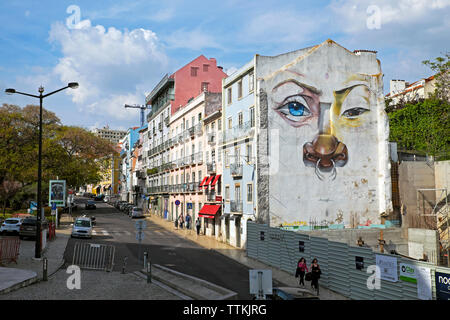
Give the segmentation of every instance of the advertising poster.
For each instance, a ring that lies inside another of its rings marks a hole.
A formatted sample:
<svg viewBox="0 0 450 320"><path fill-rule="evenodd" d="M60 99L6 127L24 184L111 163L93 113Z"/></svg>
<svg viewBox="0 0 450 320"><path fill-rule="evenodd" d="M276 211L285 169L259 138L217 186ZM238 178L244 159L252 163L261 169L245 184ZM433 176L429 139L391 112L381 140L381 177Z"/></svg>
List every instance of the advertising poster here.
<svg viewBox="0 0 450 320"><path fill-rule="evenodd" d="M413 283L417 283L416 268L416 266L408 264L402 263L400 265L400 280Z"/></svg>
<svg viewBox="0 0 450 320"><path fill-rule="evenodd" d="M446 273L438 272L436 270L435 274L436 288L436 296L437 300L450 300L450 274Z"/></svg>
<svg viewBox="0 0 450 320"><path fill-rule="evenodd" d="M49 189L49 206L52 206L53 203L55 203L57 207L63 207L65 206L66 194L66 181L64 180L50 180Z"/></svg>
<svg viewBox="0 0 450 320"><path fill-rule="evenodd" d="M376 265L379 267L380 271L380 279L392 282L397 282L398 280L397 267L397 258L383 255L376 255Z"/></svg>
<svg viewBox="0 0 450 320"><path fill-rule="evenodd" d="M432 300L431 274L431 272L430 268L421 267L417 266L419 267L416 267L417 281L417 286L418 298L421 300Z"/></svg>

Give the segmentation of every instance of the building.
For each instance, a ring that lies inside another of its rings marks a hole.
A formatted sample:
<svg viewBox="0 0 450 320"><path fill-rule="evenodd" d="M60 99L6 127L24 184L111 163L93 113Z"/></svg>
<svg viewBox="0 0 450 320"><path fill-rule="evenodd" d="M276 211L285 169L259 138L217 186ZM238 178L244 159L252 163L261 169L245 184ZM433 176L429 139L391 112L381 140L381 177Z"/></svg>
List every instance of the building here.
<svg viewBox="0 0 450 320"><path fill-rule="evenodd" d="M436 82L434 75L427 78L421 79L412 83L409 83L404 80L390 80L390 92L386 96L386 98L391 99L390 105L395 105L401 101L407 102L422 99L428 98L430 94L433 94L435 90L435 80Z"/></svg>
<svg viewBox="0 0 450 320"><path fill-rule="evenodd" d="M112 142L115 144L119 143L120 140L125 136L127 132L126 131L116 130L111 129L107 126L103 127L105 128L99 129L97 128L91 131L95 134L95 135Z"/></svg>
<svg viewBox="0 0 450 320"><path fill-rule="evenodd" d="M381 223L381 217L392 211L388 134L389 130L384 102L381 66L375 51L363 50L350 51L330 39L318 45L275 56L265 56L255 55L251 61L223 81L223 94L222 121L223 139L222 146L224 162L222 178L222 188L225 199L225 231L227 242L238 247L246 247L246 221L253 220L273 226L299 225L309 229L325 226L332 228L354 227L361 223L368 225Z"/></svg>
<svg viewBox="0 0 450 320"><path fill-rule="evenodd" d="M223 159L222 189L224 198L224 214L222 218L223 222L221 227L224 241L236 247L243 247L245 242L242 238L245 238L246 230L246 222L250 220L255 221L256 207L255 189L256 185L255 163L256 138L255 133L256 117L255 72L256 55L253 59L223 81L222 110L221 124L222 133L219 150Z"/></svg>
<svg viewBox="0 0 450 320"><path fill-rule="evenodd" d="M186 149L173 151L175 145L185 141L185 134L190 134L192 130L198 134L198 129L202 127L201 118L203 114L195 116L193 121L191 116L175 122L172 118L180 110L196 99L204 92L221 93L221 82L226 76L221 67L218 67L215 58L208 59L201 55L171 75L165 75L146 98L146 104L151 106L151 110L147 117L148 124L147 183L147 195L150 201L149 206L150 211L168 219L176 219L181 213L185 217L187 206L192 207L183 200L183 206L168 203L172 192L180 192L182 184L195 182L198 176L189 175L189 181L184 178L188 176L174 175L173 170L179 169L178 164L188 155ZM168 179L180 179L172 181ZM196 209L190 209L194 213ZM194 148L194 152L199 149Z"/></svg>
<svg viewBox="0 0 450 320"><path fill-rule="evenodd" d="M139 138L139 130L142 129L138 127L128 128L126 135L119 141L122 145L122 149L120 155L120 184L120 194L121 200L129 202L133 202L133 195L136 191L133 191L134 176L133 167L134 169L133 159L135 159L134 153L135 145Z"/></svg>

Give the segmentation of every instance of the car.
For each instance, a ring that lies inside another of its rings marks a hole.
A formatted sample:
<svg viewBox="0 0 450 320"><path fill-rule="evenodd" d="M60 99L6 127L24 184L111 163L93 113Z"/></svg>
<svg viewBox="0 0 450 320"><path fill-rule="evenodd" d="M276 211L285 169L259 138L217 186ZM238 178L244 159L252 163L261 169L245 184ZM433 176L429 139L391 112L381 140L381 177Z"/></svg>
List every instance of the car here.
<svg viewBox="0 0 450 320"><path fill-rule="evenodd" d="M30 216L25 218L24 218L22 222L20 227L19 234L20 239L23 239L29 237L35 238L36 234L36 230L37 220L36 216ZM49 227L48 220L44 219L42 220L41 221L41 230L48 230ZM49 233L47 231L47 238L49 237Z"/></svg>
<svg viewBox="0 0 450 320"><path fill-rule="evenodd" d="M85 208L86 210L91 209L96 209L96 205L94 201L92 200L88 200L85 204Z"/></svg>
<svg viewBox="0 0 450 320"><path fill-rule="evenodd" d="M143 213L143 209L138 207L132 207L130 214L129 214L131 218L142 218L144 217Z"/></svg>
<svg viewBox="0 0 450 320"><path fill-rule="evenodd" d="M103 200L105 196L106 195L100 194L98 196L97 194L94 198L94 201L103 201Z"/></svg>
<svg viewBox="0 0 450 320"><path fill-rule="evenodd" d="M126 207L130 205L130 204L126 202L122 202L124 203L119 204L119 209L120 211L124 211Z"/></svg>
<svg viewBox="0 0 450 320"><path fill-rule="evenodd" d="M310 291L309 290L296 287L274 287L272 291L272 295L266 295L267 299L272 300L320 300L319 297Z"/></svg>
<svg viewBox="0 0 450 320"><path fill-rule="evenodd" d="M93 238L92 237L92 231L93 227L91 218L85 216L83 217L76 218L73 224L71 236L72 238L77 237Z"/></svg>
<svg viewBox="0 0 450 320"><path fill-rule="evenodd" d="M0 232L2 235L5 234L19 234L21 224L22 224L23 219L21 218L7 218L6 220L2 222L0 228Z"/></svg>
<svg viewBox="0 0 450 320"><path fill-rule="evenodd" d="M110 197L108 196L106 196L103 198L103 202L108 203L110 199Z"/></svg>

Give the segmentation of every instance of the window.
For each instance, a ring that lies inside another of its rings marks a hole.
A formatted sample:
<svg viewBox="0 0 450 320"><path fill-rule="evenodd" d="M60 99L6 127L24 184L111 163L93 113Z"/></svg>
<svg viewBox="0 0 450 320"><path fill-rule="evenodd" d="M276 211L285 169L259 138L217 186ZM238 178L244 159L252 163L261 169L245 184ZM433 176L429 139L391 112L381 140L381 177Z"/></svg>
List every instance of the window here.
<svg viewBox="0 0 450 320"><path fill-rule="evenodd" d="M199 113L198 116L198 122L201 122L202 118L202 113Z"/></svg>
<svg viewBox="0 0 450 320"><path fill-rule="evenodd" d="M251 144L247 144L246 147L246 159L247 163L250 163L252 159L252 146Z"/></svg>
<svg viewBox="0 0 450 320"><path fill-rule="evenodd" d="M198 67L191 67L191 75L192 77L196 77L197 75Z"/></svg>
<svg viewBox="0 0 450 320"><path fill-rule="evenodd" d="M211 125L211 131L213 131L214 133L215 129L215 122L212 122Z"/></svg>
<svg viewBox="0 0 450 320"><path fill-rule="evenodd" d="M237 83L238 91L238 99L242 98L242 80L241 80Z"/></svg>
<svg viewBox="0 0 450 320"><path fill-rule="evenodd" d="M214 164L215 160L215 150L214 148L211 152L211 162L213 162Z"/></svg>
<svg viewBox="0 0 450 320"><path fill-rule="evenodd" d="M222 161L221 156L222 156L222 152L220 149L218 152L218 162L220 163Z"/></svg>
<svg viewBox="0 0 450 320"><path fill-rule="evenodd" d="M207 82L202 82L201 87L201 91L204 92L208 92L208 87L209 83Z"/></svg>
<svg viewBox="0 0 450 320"><path fill-rule="evenodd" d="M225 200L229 201L230 199L230 188L229 186L225 186Z"/></svg>
<svg viewBox="0 0 450 320"><path fill-rule="evenodd" d="M196 125L195 124L195 116L192 116L192 126Z"/></svg>
<svg viewBox="0 0 450 320"><path fill-rule="evenodd" d="M236 202L240 202L241 200L241 194L240 185L236 184L238 185L235 185L235 200Z"/></svg>
<svg viewBox="0 0 450 320"><path fill-rule="evenodd" d="M224 157L225 167L229 167L229 151L224 151Z"/></svg>
<svg viewBox="0 0 450 320"><path fill-rule="evenodd" d="M250 117L250 123L251 127L255 127L255 111L254 107L252 107L249 109Z"/></svg>
<svg viewBox="0 0 450 320"><path fill-rule="evenodd" d="M218 122L218 131L221 131L222 129L222 119L219 119Z"/></svg>
<svg viewBox="0 0 450 320"><path fill-rule="evenodd" d="M232 117L228 118L228 129L232 129L232 118L230 118Z"/></svg>
<svg viewBox="0 0 450 320"><path fill-rule="evenodd" d="M247 184L247 202L252 202L253 200L253 185L251 184Z"/></svg>
<svg viewBox="0 0 450 320"><path fill-rule="evenodd" d="M203 64L203 72L208 72L209 69L209 65L207 64Z"/></svg>
<svg viewBox="0 0 450 320"><path fill-rule="evenodd" d="M192 182L195 182L195 172L193 172L192 175Z"/></svg>
<svg viewBox="0 0 450 320"><path fill-rule="evenodd" d="M234 154L234 160L235 162L233 163L239 164L240 162L240 146L236 146L238 147L235 147Z"/></svg>
<svg viewBox="0 0 450 320"><path fill-rule="evenodd" d="M254 88L254 75L252 71L249 75L249 92L253 92Z"/></svg>
<svg viewBox="0 0 450 320"><path fill-rule="evenodd" d="M232 102L232 88L230 88L232 87L228 88L227 92L228 104L231 104Z"/></svg>
<svg viewBox="0 0 450 320"><path fill-rule="evenodd" d="M241 129L243 125L243 114L244 113L240 112L238 114L238 124Z"/></svg>

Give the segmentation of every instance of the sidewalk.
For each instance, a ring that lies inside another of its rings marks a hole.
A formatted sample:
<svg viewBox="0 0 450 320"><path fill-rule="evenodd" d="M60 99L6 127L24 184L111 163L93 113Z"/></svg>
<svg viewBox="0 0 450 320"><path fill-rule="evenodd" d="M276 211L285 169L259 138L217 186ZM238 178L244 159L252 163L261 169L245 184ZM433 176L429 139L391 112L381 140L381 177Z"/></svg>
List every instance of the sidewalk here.
<svg viewBox="0 0 450 320"><path fill-rule="evenodd" d="M6 265L6 267L0 267L0 294L4 294L37 282L42 280L43 274L43 258L47 258L48 262L48 266L47 273L48 277L55 273L64 263L64 252L70 237L70 228L64 227L61 229L56 230L56 239L47 242L47 247L42 254L40 259L35 259L35 240L20 240L20 249L17 264L13 262Z"/></svg>
<svg viewBox="0 0 450 320"><path fill-rule="evenodd" d="M239 249L219 241L212 237L201 235L199 237L193 229L188 230L186 229L175 229L173 222L164 219L155 215L146 215L146 219L172 232L174 232L185 238L190 240L205 248L211 249L239 262L251 269L261 269L272 270L272 274L273 278L287 286L298 287L298 281L293 275L281 270L267 265L254 259L247 257L245 249ZM328 289L320 286L320 299L323 300L351 300L350 299Z"/></svg>

